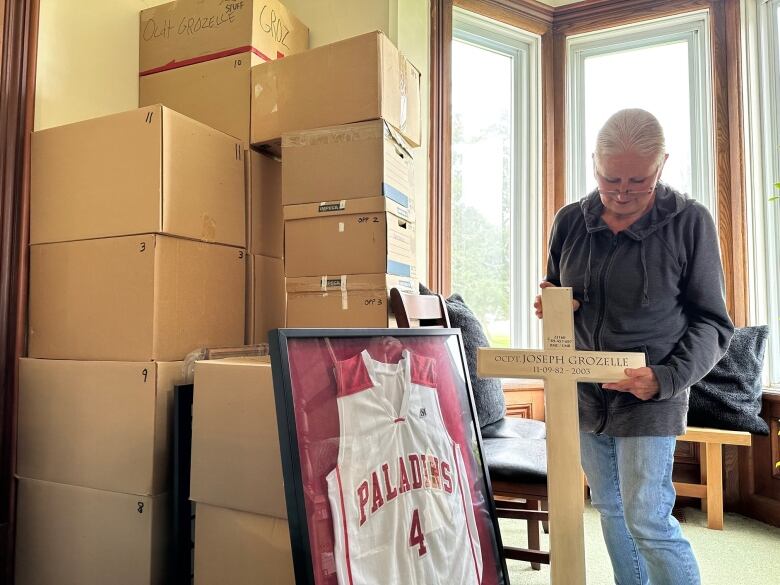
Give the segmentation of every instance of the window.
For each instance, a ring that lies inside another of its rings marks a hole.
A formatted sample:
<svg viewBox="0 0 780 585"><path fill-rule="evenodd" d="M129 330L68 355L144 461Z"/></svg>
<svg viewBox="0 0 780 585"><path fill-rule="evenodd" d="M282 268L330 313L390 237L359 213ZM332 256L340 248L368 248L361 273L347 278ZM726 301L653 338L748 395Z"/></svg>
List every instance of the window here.
<svg viewBox="0 0 780 585"><path fill-rule="evenodd" d="M764 370L765 384L780 388L780 269L780 201L774 199L780 192L774 185L780 181L780 64L780 0L748 0L742 3L745 45L743 69L745 73L745 144L748 214L748 242L750 269L749 291L750 295L750 322L756 324L769 324L770 332Z"/></svg>
<svg viewBox="0 0 780 585"><path fill-rule="evenodd" d="M541 148L540 107L540 37L456 8L453 17L452 76L452 144L451 275L453 292L460 293L481 321L492 344L498 346L520 345L532 347L539 343L539 328L532 305L542 273L541 224Z"/></svg>
<svg viewBox="0 0 780 585"><path fill-rule="evenodd" d="M648 110L658 118L664 129L670 156L664 170L663 180L675 188L690 195L705 205L715 217L717 206L714 179L709 27L707 12L697 12L680 16L568 37L568 69L567 104L571 130L567 146L567 202L576 201L595 188L591 155L594 149L597 132L610 115L623 108L638 107Z"/></svg>

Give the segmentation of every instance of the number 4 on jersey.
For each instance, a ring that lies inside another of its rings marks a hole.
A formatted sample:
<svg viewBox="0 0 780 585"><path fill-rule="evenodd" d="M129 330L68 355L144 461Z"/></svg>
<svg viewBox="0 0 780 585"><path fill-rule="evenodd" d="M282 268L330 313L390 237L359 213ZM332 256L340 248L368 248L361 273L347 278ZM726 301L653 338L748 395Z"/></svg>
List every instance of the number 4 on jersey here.
<svg viewBox="0 0 780 585"><path fill-rule="evenodd" d="M409 543L410 547L418 546L418 555L421 557L427 553L427 549L425 545L425 539L423 534L419 517L419 510L415 509L413 512L410 532Z"/></svg>

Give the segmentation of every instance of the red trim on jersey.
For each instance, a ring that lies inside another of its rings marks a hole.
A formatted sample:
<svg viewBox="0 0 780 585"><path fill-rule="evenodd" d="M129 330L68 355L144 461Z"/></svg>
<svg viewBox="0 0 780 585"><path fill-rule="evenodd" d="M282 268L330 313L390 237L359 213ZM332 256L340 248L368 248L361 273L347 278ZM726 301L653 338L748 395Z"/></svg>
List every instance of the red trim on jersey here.
<svg viewBox="0 0 780 585"><path fill-rule="evenodd" d="M358 354L351 358L336 363L337 393L337 397L345 397L372 388L374 384L363 361L362 354Z"/></svg>
<svg viewBox="0 0 780 585"><path fill-rule="evenodd" d="M431 358L409 353L411 361L410 367L411 371L410 376L412 383L432 388L436 388L436 364L435 360Z"/></svg>
<svg viewBox="0 0 780 585"><path fill-rule="evenodd" d="M394 423L405 422L405 417L399 417L393 420Z"/></svg>
<svg viewBox="0 0 780 585"><path fill-rule="evenodd" d="M337 397L346 397L374 387L374 385L361 353L350 358L336 363L337 391ZM436 388L436 363L434 359L410 353L409 357L410 379L412 383L431 388Z"/></svg>
<svg viewBox="0 0 780 585"><path fill-rule="evenodd" d="M480 578L478 564L474 548L474 544L469 525L468 518L469 518L464 495L463 486L461 480L460 467L458 464L458 459L456 451L457 447L455 443L453 443L453 460L457 475L462 505L464 513L464 518L468 534L469 542L473 558L477 583L480 583Z"/></svg>
<svg viewBox="0 0 780 585"><path fill-rule="evenodd" d="M341 480L339 467L337 464L336 469L336 475L338 481L342 523L344 535L344 540L345 558L349 580L349 584L353 585L353 582L349 552L349 542L344 500L342 482Z"/></svg>

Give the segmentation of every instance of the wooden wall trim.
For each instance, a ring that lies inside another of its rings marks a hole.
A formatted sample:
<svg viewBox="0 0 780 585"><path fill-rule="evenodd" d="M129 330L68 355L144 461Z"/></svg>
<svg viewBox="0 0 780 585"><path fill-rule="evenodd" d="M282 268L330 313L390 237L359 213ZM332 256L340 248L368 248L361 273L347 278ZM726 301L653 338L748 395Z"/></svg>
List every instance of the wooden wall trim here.
<svg viewBox="0 0 780 585"><path fill-rule="evenodd" d="M429 257L428 286L434 291L449 297L451 286L451 150L451 55L452 33L452 0L431 0L431 52L430 105L429 179Z"/></svg>
<svg viewBox="0 0 780 585"><path fill-rule="evenodd" d="M552 27L554 10L552 7L533 0L454 0L454 5L458 7L523 29L536 34L542 35Z"/></svg>
<svg viewBox="0 0 780 585"><path fill-rule="evenodd" d="M3 47L0 63L0 370L2 377L0 388L0 520L0 536L3 545L0 551L0 574L6 583L13 582L13 555L15 524L15 494L16 412L18 389L18 358L25 353L29 226L30 138L33 126L35 70L36 66L39 0L16 0L5 4Z"/></svg>
<svg viewBox="0 0 780 585"><path fill-rule="evenodd" d="M547 203L546 231L547 237L546 243L549 241L549 230L552 224L555 212L565 205L566 199L566 129L567 125L566 104L566 70L567 66L566 35L554 29L552 34L553 44L552 82L554 118L554 135L552 172L554 177L554 191Z"/></svg>
<svg viewBox="0 0 780 585"><path fill-rule="evenodd" d="M739 51L739 39L728 40L729 34L734 32L727 29L727 4L737 4L736 26L736 35L739 36L739 6L736 0L711 2L713 74L713 87L715 143L716 185L718 208L718 222L721 252L725 276L727 307L736 324L745 325L747 312L747 296L744 292L746 251L743 247L745 230L742 226L744 219L744 171L742 167L741 144L742 133L739 125L741 121L739 86L732 88L732 84L740 82L739 53L732 61L730 53L735 43ZM732 126L735 119L738 127Z"/></svg>
<svg viewBox="0 0 780 585"><path fill-rule="evenodd" d="M569 35L578 34L606 28L708 8L712 0L586 0L586 1L559 7L554 10L554 30Z"/></svg>
<svg viewBox="0 0 780 585"><path fill-rule="evenodd" d="M0 54L4 53L3 52L4 24L5 20L6 0L0 0Z"/></svg>
<svg viewBox="0 0 780 585"><path fill-rule="evenodd" d="M731 264L725 269L731 288L730 295L733 304L729 307L734 324L741 327L748 325L749 311L749 290L747 226L747 202L743 123L744 115L744 106L742 98L743 73L742 69L741 20L740 0L726 0L724 9L725 13L725 55L727 66L727 86L729 142L729 158L731 162L730 179L730 198L725 204L730 210L731 223L729 231L729 239L725 243L730 249Z"/></svg>

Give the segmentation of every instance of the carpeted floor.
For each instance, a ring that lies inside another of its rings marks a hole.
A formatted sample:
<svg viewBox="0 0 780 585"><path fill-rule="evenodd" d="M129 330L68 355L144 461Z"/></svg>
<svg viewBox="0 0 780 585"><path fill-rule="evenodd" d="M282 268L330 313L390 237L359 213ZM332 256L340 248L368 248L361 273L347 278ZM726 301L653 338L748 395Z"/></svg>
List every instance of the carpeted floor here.
<svg viewBox="0 0 780 585"><path fill-rule="evenodd" d="M702 575L702 585L780 585L780 529L734 514L725 514L725 531L714 531L706 528L706 515L699 510L685 507L683 527L684 533L691 543L698 559ZM587 585L614 585L611 566L602 537L598 513L586 505L585 517ZM549 585L549 566L542 565L541 571L533 571L528 563L508 561L511 585ZM514 520L501 520L502 537L505 543L525 547L527 543L525 522ZM546 549L548 543L546 535L542 534L542 547Z"/></svg>

